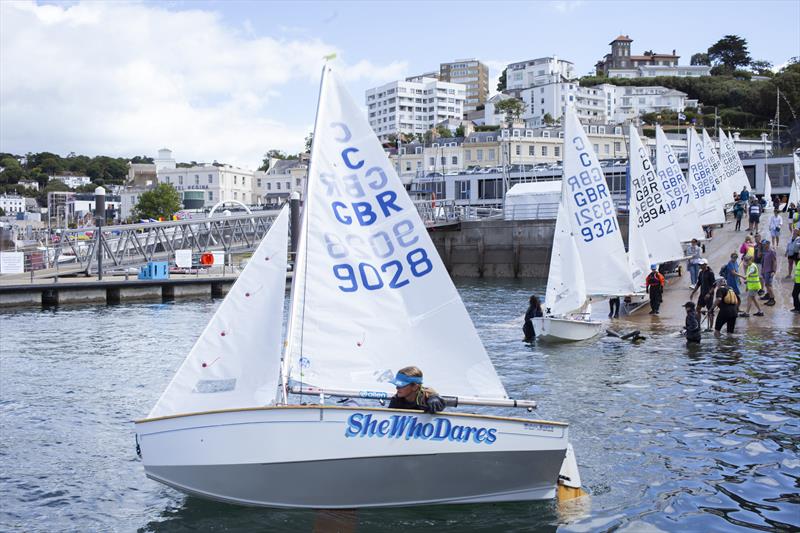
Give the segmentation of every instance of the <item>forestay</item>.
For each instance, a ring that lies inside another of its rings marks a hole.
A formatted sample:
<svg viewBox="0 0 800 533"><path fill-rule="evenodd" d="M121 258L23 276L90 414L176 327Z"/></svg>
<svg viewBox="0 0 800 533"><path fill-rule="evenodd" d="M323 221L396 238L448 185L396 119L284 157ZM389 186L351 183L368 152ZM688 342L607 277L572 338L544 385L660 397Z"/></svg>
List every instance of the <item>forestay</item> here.
<svg viewBox="0 0 800 533"><path fill-rule="evenodd" d="M670 213L679 241L688 241L703 236L703 231L695 206L695 201L692 200L693 194L669 142L659 125L656 125L656 139L657 143L656 158L657 173L669 201L665 203Z"/></svg>
<svg viewBox="0 0 800 533"><path fill-rule="evenodd" d="M320 93L294 285L285 374L293 382L317 387L392 392L395 388L388 382L401 367L414 364L424 370L425 380L444 394L494 398L507 397L503 387L462 302L412 202L364 116L360 105L352 99L330 65L326 65Z"/></svg>
<svg viewBox="0 0 800 533"><path fill-rule="evenodd" d="M722 163L718 155L713 142L705 129L702 132L704 147L717 188L717 193L722 206L733 202L733 190L726 178Z"/></svg>
<svg viewBox="0 0 800 533"><path fill-rule="evenodd" d="M708 158L705 151L704 144L693 128L689 127L688 132L689 165L687 179L692 191L692 197L696 204L699 219L702 224L724 224L724 213L718 193L715 181Z"/></svg>
<svg viewBox="0 0 800 533"><path fill-rule="evenodd" d="M723 171L732 191L737 193L750 188L748 179L733 141L720 128L719 133L720 151L719 155L723 166Z"/></svg>
<svg viewBox="0 0 800 533"><path fill-rule="evenodd" d="M570 224L582 263L593 267L586 281L586 289L588 295L626 295L634 292L622 237L617 218L616 209L603 173L596 156L578 119L573 107L568 106L566 112L564 146L564 192L562 200L569 213Z"/></svg>
<svg viewBox="0 0 800 533"><path fill-rule="evenodd" d="M660 263L683 258L683 251L668 210L669 205L677 206L677 202L669 200L664 190L635 127L631 124L629 129L630 139L630 207L629 226L636 226L647 245L649 256L649 263ZM629 250L633 245L629 242Z"/></svg>
<svg viewBox="0 0 800 533"><path fill-rule="evenodd" d="M569 214L564 204L560 201L555 227L545 299L546 315L563 316L581 308L585 304L587 297L583 267L569 223ZM564 197L564 186L566 182L562 180L562 200Z"/></svg>
<svg viewBox="0 0 800 533"><path fill-rule="evenodd" d="M214 410L263 406L275 402L280 369L281 341L288 247L288 207L284 207L189 353L173 379L149 414L148 418Z"/></svg>

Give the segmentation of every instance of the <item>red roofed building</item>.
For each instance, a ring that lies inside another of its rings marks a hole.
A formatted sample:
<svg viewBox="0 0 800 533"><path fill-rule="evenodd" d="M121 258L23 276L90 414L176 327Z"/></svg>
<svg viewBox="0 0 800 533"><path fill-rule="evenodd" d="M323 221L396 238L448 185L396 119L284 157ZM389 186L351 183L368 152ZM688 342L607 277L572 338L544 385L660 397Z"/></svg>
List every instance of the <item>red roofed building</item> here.
<svg viewBox="0 0 800 533"><path fill-rule="evenodd" d="M633 40L627 35L620 35L610 43L611 53L605 55L604 59L596 64L596 75L604 75L608 77L626 77L631 78L650 77L658 75L673 76L698 76L709 75L710 68L705 66L685 66L679 67L678 62L679 57L674 49L671 54L655 53L651 50L645 51L643 55L631 55L631 44Z"/></svg>

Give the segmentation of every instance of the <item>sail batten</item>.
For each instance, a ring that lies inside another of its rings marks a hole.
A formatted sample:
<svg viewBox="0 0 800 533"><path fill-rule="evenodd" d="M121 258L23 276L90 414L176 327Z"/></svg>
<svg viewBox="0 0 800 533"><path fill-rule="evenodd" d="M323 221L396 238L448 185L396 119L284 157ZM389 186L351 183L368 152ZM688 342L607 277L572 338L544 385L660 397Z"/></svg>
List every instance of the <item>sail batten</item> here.
<svg viewBox="0 0 800 533"><path fill-rule="evenodd" d="M291 324L285 356L287 377L296 382L323 388L343 388L393 391L389 381L398 369L412 364L424 370L425 382L454 395L504 398L506 393L465 308L414 205L358 105L347 92L331 65L325 67L310 166L302 235L297 257L298 273L292 296Z"/></svg>

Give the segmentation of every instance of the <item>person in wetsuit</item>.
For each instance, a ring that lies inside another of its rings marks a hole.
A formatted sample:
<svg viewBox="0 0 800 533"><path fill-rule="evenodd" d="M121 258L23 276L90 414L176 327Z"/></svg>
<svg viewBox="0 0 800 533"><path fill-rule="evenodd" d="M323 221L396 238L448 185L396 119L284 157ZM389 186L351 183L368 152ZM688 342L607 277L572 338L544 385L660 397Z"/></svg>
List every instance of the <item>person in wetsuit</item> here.
<svg viewBox="0 0 800 533"><path fill-rule="evenodd" d="M532 318L537 317L542 317L543 313L540 301L535 295L531 295L529 302L529 307L525 314L523 327L524 339L525 342L531 342L536 335L534 327L532 323Z"/></svg>
<svg viewBox="0 0 800 533"><path fill-rule="evenodd" d="M399 370L391 383L395 385L397 391L390 401L389 408L398 409L418 410L433 414L444 410L445 406L444 401L434 389L422 386L423 378L423 374L421 370L413 365Z"/></svg>

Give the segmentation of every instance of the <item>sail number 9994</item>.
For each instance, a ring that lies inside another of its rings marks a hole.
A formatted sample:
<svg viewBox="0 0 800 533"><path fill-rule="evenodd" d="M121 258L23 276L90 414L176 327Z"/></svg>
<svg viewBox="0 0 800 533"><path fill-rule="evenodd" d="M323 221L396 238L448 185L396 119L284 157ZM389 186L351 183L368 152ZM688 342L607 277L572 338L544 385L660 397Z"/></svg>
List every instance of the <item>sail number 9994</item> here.
<svg viewBox="0 0 800 533"><path fill-rule="evenodd" d="M400 288L409 284L410 277L422 277L432 271L433 265L424 248L417 248L404 255L403 260L395 259L387 262L377 267L370 263L361 262L356 265L352 265L348 263L341 263L333 266L333 273L336 278L346 283L337 286L342 292L353 292L361 288L368 290L378 290L386 286L392 289Z"/></svg>

